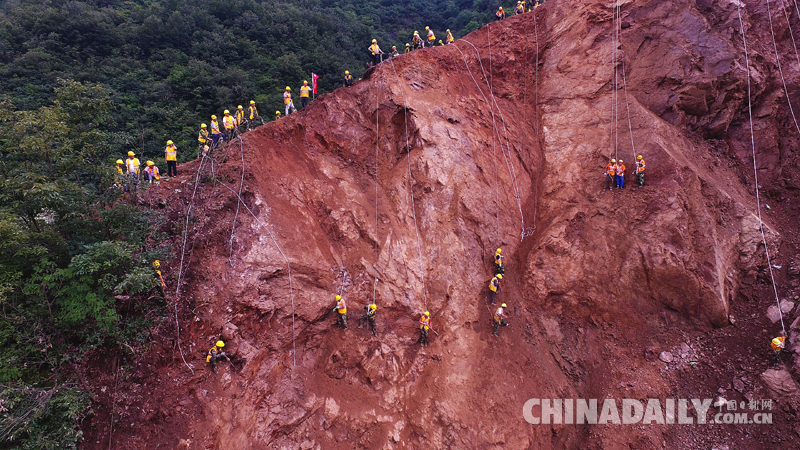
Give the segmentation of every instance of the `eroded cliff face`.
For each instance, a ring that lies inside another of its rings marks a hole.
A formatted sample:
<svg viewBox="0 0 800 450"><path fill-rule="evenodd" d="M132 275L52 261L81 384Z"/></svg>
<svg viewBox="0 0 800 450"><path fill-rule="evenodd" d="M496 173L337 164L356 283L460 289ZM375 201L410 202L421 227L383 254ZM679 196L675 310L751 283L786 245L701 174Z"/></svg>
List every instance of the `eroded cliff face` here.
<svg viewBox="0 0 800 450"><path fill-rule="evenodd" d="M522 419L522 404L529 398L676 397L675 376L643 350L667 349L689 336L727 325L744 286L752 286L765 262L753 192L745 63L736 2L622 1L619 45L612 45L614 1L549 2L537 11L490 24L451 45L418 51L382 63L354 86L323 95L301 112L246 133L242 149L234 142L213 156L215 177L231 189L209 181L201 183L194 203L199 210L190 226L187 278L178 300L185 352L194 374L175 356L142 362L140 383L153 397L129 391L127 419L150 423L169 416L172 424L168 433L141 435L122 424L117 448L171 447L182 437L190 448L250 449L455 448L638 448L685 447L667 427L601 427L531 426ZM763 4L744 1L743 19L748 34L758 146L767 173L761 187L782 193L796 169L773 172L791 153L782 93L763 34ZM495 248L502 247L508 267L499 299L510 306L512 325L493 338L487 288ZM603 167L611 157L624 160L630 171L636 154L644 155L648 164L646 186L603 192ZM215 376L204 366L203 351L221 334L234 363ZM192 189L159 186L175 223L184 220ZM334 329L333 296L341 291L349 304L350 329ZM378 306L378 337L357 325L365 304L374 298ZM417 344L419 313L430 310L435 331L429 348ZM777 253L782 225L765 218L768 243ZM236 201L243 172L243 198L254 217ZM787 62L782 69L795 81L798 66ZM198 161L184 165L181 174L200 170ZM612 117L613 98L618 99L617 121ZM612 60L618 61L616 92ZM180 178L193 188L194 175Z"/></svg>

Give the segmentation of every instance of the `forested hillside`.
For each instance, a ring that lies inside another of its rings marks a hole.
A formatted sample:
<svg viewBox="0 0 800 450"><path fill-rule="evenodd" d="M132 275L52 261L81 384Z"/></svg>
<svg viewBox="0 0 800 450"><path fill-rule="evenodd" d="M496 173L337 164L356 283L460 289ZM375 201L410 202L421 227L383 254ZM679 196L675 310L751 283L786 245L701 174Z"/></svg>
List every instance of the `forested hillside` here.
<svg viewBox="0 0 800 450"><path fill-rule="evenodd" d="M165 140L175 140L181 160L192 157L198 124L213 114L255 98L264 116L281 106L281 93L286 85L296 88L314 72L320 75L320 91L330 91L340 85L342 72L349 69L357 78L363 71L368 58L367 49L372 38L377 38L387 52L395 44L400 50L416 30L429 26L442 38L447 27L458 37L491 19L498 0L450 0L442 3L417 0L323 1L315 0L278 1L240 0L84 0L9 0L0 7L0 84L3 95L19 109L30 110L50 103L57 78L100 83L109 89L115 103L112 130L125 132L125 150L137 150L150 160L162 155Z"/></svg>

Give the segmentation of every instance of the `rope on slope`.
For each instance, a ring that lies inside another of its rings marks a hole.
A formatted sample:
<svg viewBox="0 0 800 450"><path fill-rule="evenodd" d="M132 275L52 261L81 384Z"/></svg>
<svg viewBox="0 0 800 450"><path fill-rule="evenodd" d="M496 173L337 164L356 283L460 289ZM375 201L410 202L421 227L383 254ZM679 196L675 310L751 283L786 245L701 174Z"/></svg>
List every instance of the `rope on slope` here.
<svg viewBox="0 0 800 450"><path fill-rule="evenodd" d="M620 58L621 71L624 91L624 96L626 109L627 121L629 129L629 134L631 142L633 157L632 161L635 165L636 161L637 153L635 148L635 144L632 131L632 125L628 97L624 58ZM617 43L621 48L621 41L620 37L621 31L621 13L618 0L617 5L616 16L616 25L615 25L617 37Z"/></svg>
<svg viewBox="0 0 800 450"><path fill-rule="evenodd" d="M750 82L749 59L746 37L741 12L742 5L737 2L737 8L746 61L748 104L748 112L750 128L751 142L751 148L753 160L755 188L759 226L766 255L768 268L775 298L778 308L781 324L783 334L786 334L785 327L775 280L772 268L772 264L768 246L766 241L761 213L759 189L756 154L754 136L754 131L752 113L751 84Z"/></svg>
<svg viewBox="0 0 800 450"><path fill-rule="evenodd" d="M780 61L772 19L771 14L770 0L767 0L766 2L768 10L768 15L772 40L776 58L777 65L779 70L785 93L789 107L794 123L799 134L800 134L800 125L799 125L791 103L788 90ZM749 72L749 66L748 69Z"/></svg>
<svg viewBox="0 0 800 450"><path fill-rule="evenodd" d="M785 18L786 18L788 27L790 34L791 39L798 64L800 67L800 55L797 48L796 42L791 24L789 15L785 8L780 8L783 10ZM796 6L796 0L795 3Z"/></svg>
<svg viewBox="0 0 800 450"><path fill-rule="evenodd" d="M229 265L233 268L232 258L233 250L233 246L234 232L236 223L240 209L240 204L238 201L235 215L232 223L231 232L231 236L229 242L230 250L229 261ZM241 158L242 166L242 170L240 183L238 195L241 196L244 181L245 171L245 166L243 148L243 143L242 134L240 133L238 137L240 145Z"/></svg>

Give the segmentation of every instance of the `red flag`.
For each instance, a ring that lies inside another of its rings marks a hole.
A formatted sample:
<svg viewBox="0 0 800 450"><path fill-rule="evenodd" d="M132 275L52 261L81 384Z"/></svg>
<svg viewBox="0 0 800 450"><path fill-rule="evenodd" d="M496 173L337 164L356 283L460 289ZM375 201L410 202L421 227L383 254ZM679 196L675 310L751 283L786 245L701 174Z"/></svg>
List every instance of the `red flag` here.
<svg viewBox="0 0 800 450"><path fill-rule="evenodd" d="M317 79L320 77L312 72L312 80L313 94L316 95L317 93Z"/></svg>

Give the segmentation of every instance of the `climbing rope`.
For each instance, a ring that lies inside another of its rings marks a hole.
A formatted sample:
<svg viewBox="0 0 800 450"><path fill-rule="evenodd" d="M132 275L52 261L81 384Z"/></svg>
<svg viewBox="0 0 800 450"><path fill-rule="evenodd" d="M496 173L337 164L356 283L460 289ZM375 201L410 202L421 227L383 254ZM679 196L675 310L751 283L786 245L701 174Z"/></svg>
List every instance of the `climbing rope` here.
<svg viewBox="0 0 800 450"><path fill-rule="evenodd" d="M380 137L379 128L379 93L376 88L376 137L375 160L375 240L375 269L376 275L374 278L372 303L376 305L376 294L378 278L377 275L378 271L379 253L379 206L378 202L379 190L379 141Z"/></svg>
<svg viewBox="0 0 800 450"><path fill-rule="evenodd" d="M783 334L786 335L785 326L782 313L776 284L772 268L772 262L764 231L764 225L762 220L760 202L758 177L752 113L751 84L750 82L749 57L747 49L747 44L741 12L742 4L737 2L737 8L746 61L745 65L747 74L748 112L751 140L751 148L753 161L755 190L757 205L757 211L759 223L759 230L760 230L767 260L767 264L780 319Z"/></svg>
<svg viewBox="0 0 800 450"><path fill-rule="evenodd" d="M779 71L783 85L789 108L791 114L795 125L798 132L800 135L800 126L794 113L785 79L780 61L773 24L771 16L770 0L767 0L766 2L768 10L768 15L773 45L775 52L776 60Z"/></svg>
<svg viewBox="0 0 800 450"><path fill-rule="evenodd" d="M619 59L618 63L621 67L621 71L627 119L627 121L631 143L634 163L636 162L637 152L636 152L632 129L631 115L630 110L628 96L627 86L624 57ZM619 1L617 1L617 9L616 26L615 24L617 39L617 47L614 49L622 47L620 36L621 36L621 13L619 5Z"/></svg>
<svg viewBox="0 0 800 450"><path fill-rule="evenodd" d="M791 24L789 15L785 8L781 8L787 21L787 23L791 39L798 64L800 67L800 55L798 51Z"/></svg>
<svg viewBox="0 0 800 450"><path fill-rule="evenodd" d="M229 265L233 267L232 259L233 251L233 246L234 232L236 223L240 209L240 202L237 202L237 206L235 215L233 221L232 220L231 234L229 242L230 251L229 260ZM239 196L241 196L244 180L245 171L245 167L243 147L243 141L241 132L238 137L240 145L241 161L242 162L241 177L239 188Z"/></svg>
<svg viewBox="0 0 800 450"><path fill-rule="evenodd" d="M396 70L396 68L392 59L390 59L391 64L399 85L403 102L407 158L408 169L409 173L409 185L411 197L411 203L414 221L416 237L420 262L420 268L423 272L421 276L422 282L422 288L425 308L426 312L428 310L423 259L421 248L419 231L415 209L415 202L413 192L413 179L410 161L410 145L408 129L408 122L407 118L408 114L408 109L401 80Z"/></svg>

